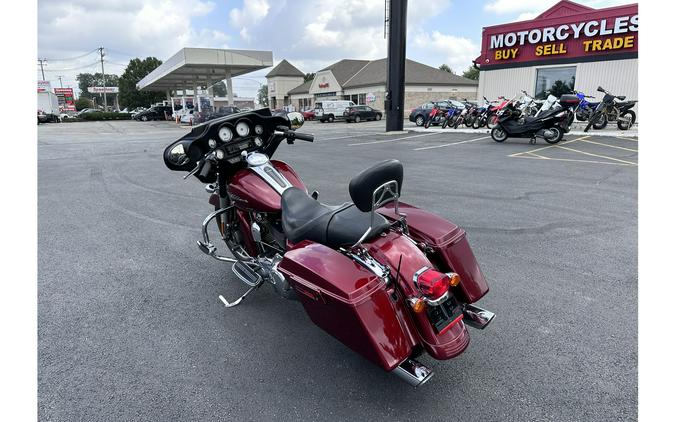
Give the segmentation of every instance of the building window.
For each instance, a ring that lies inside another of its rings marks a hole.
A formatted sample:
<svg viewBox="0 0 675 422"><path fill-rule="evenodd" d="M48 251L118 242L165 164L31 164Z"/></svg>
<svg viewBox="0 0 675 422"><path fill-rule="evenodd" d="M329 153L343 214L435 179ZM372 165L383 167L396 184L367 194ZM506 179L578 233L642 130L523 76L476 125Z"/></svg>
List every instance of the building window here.
<svg viewBox="0 0 675 422"><path fill-rule="evenodd" d="M364 93L360 94L358 94L358 101L354 103L362 105L366 104L366 94Z"/></svg>
<svg viewBox="0 0 675 422"><path fill-rule="evenodd" d="M545 99L548 95L548 91L554 96L559 97L563 94L568 94L572 92L575 85L576 69L575 65L570 67L543 68L537 69L537 75L535 91L535 97L538 99Z"/></svg>

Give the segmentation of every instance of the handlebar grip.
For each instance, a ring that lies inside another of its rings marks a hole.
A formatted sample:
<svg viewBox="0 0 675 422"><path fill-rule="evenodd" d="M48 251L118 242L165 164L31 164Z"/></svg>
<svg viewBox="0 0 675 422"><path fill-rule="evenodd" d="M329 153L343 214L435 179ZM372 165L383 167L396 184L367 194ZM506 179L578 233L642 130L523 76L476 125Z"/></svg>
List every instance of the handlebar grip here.
<svg viewBox="0 0 675 422"><path fill-rule="evenodd" d="M295 139L302 140L310 142L313 142L314 140L314 136L313 134L303 133L299 133L295 132L294 137Z"/></svg>
<svg viewBox="0 0 675 422"><path fill-rule="evenodd" d="M211 161L207 159L204 163L199 173L199 177L205 178L209 176L211 169L212 165Z"/></svg>

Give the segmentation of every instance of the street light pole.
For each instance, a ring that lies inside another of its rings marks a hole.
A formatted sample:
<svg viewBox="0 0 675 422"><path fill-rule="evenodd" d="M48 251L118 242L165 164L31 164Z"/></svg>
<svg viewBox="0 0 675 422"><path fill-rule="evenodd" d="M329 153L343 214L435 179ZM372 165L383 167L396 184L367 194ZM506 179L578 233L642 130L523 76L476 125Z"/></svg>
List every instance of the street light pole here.
<svg viewBox="0 0 675 422"><path fill-rule="evenodd" d="M45 80L44 70L43 65L45 61L46 63L46 59L38 59L40 65L42 76L42 80Z"/></svg>
<svg viewBox="0 0 675 422"><path fill-rule="evenodd" d="M403 128L403 113L405 94L405 77L406 43L407 0L390 0L389 2L388 43L387 78L387 83L385 96L386 126L386 131L401 131Z"/></svg>
<svg viewBox="0 0 675 422"><path fill-rule="evenodd" d="M63 76L59 75L58 77L60 84L60 88L63 88L62 79Z"/></svg>
<svg viewBox="0 0 675 422"><path fill-rule="evenodd" d="M106 86L105 76L104 65L104 61L103 59L105 54L104 53L104 49L103 47L99 47L100 58L102 71L103 81L103 87L104 107L104 111L107 111L107 105Z"/></svg>

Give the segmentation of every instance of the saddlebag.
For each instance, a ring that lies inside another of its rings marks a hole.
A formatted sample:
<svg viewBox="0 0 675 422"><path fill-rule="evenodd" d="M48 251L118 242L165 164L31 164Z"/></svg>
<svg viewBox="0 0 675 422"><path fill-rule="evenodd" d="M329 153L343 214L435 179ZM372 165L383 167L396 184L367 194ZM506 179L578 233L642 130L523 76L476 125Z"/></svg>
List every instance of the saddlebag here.
<svg viewBox="0 0 675 422"><path fill-rule="evenodd" d="M314 323L352 349L389 372L411 355L412 349L417 342L404 324L410 323L409 318L403 308L403 299L390 293L383 280L342 254L326 246L311 241L302 241L285 254L278 267L296 291L299 298L309 316Z"/></svg>
<svg viewBox="0 0 675 422"><path fill-rule="evenodd" d="M432 250L427 252L428 258L440 271L457 273L461 279L459 285L453 288L453 293L462 303L472 303L477 301L489 291L488 285L469 244L464 230L453 223L432 213L399 201L399 212L405 214L411 238L417 242L423 243ZM390 203L379 209L378 213L393 221L399 219L394 210L394 204Z"/></svg>

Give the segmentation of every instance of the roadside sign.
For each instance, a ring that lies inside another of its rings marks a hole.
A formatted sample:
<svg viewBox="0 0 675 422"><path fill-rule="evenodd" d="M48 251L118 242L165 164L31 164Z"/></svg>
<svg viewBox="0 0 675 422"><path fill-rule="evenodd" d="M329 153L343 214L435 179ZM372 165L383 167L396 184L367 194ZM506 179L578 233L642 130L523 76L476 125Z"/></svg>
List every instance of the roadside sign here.
<svg viewBox="0 0 675 422"><path fill-rule="evenodd" d="M91 93L97 94L110 93L118 93L120 88L116 87L88 87L88 92Z"/></svg>

